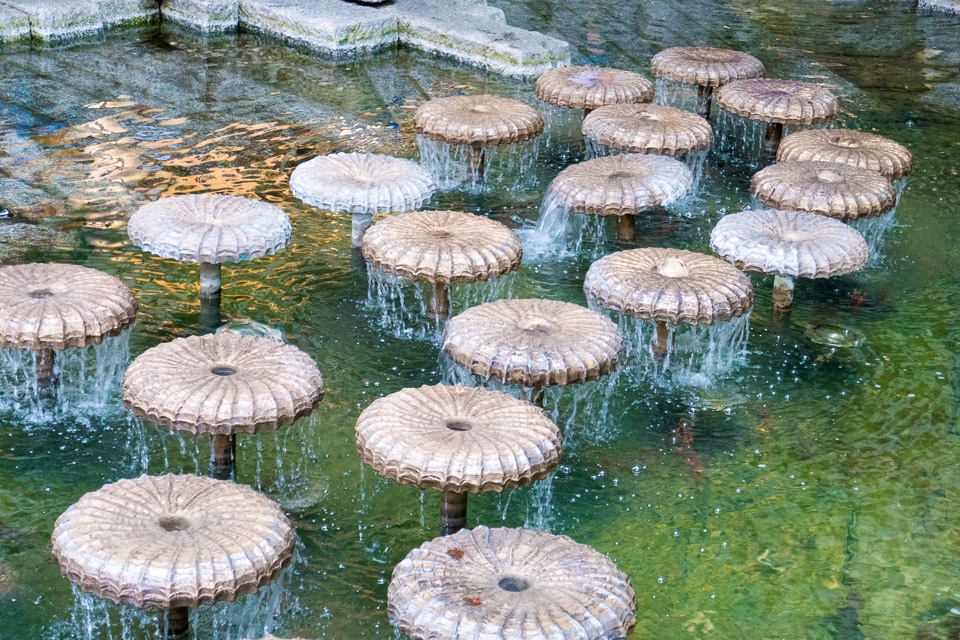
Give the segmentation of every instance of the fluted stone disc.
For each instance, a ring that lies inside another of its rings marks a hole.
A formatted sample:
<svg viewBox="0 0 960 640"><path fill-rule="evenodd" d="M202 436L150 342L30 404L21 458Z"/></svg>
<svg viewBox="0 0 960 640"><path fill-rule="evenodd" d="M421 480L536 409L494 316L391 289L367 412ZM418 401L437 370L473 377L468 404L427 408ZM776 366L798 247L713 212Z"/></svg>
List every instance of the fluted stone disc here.
<svg viewBox="0 0 960 640"><path fill-rule="evenodd" d="M527 387L576 384L600 378L616 368L623 339L616 325L603 315L575 304L552 300L530 299L505 299L472 307L448 321L444 341L444 350L454 361L476 375L507 384L521 384Z"/></svg>
<svg viewBox="0 0 960 640"><path fill-rule="evenodd" d="M286 246L291 236L292 228L287 214L277 207L266 202L236 196L208 194L166 197L143 206L128 221L128 235L135 246L156 255L181 261L210 263L237 262L270 255Z"/></svg>
<svg viewBox="0 0 960 640"><path fill-rule="evenodd" d="M806 125L826 123L834 119L839 113L839 106L836 97L828 90L814 84L789 80L766 78L738 80L721 87L715 96L715 100L722 109L748 119L792 125Z"/></svg>
<svg viewBox="0 0 960 640"><path fill-rule="evenodd" d="M793 133L782 140L777 155L778 162L783 163L802 161L818 161L849 165L861 169L878 172L889 180L901 179L912 171L912 155L910 151L898 143L882 136L854 130L838 129L812 129Z"/></svg>
<svg viewBox="0 0 960 640"><path fill-rule="evenodd" d="M0 267L0 348L60 350L100 343L104 337L115 335L132 325L137 313L138 305L129 287L115 277L97 270L77 265L53 263L33 263Z"/></svg>
<svg viewBox="0 0 960 640"><path fill-rule="evenodd" d="M417 133L439 141L457 145L476 144L488 146L521 142L538 137L544 131L544 119L534 108L520 101L488 95L472 95L468 96L455 96L432 99L418 108L414 116L414 125Z"/></svg>
<svg viewBox="0 0 960 640"><path fill-rule="evenodd" d="M668 106L635 103L604 106L592 112L583 119L582 132L588 139L611 148L626 152L655 154L671 156L707 150L711 145L713 137L712 127L705 119L693 113Z"/></svg>
<svg viewBox="0 0 960 640"><path fill-rule="evenodd" d="M312 412L323 396L323 384L320 372L312 358L297 348L269 338L231 334L212 334L177 339L155 346L137 357L127 370L122 387L122 402L137 415L174 430L227 435L238 433L255 433L285 426Z"/></svg>
<svg viewBox="0 0 960 640"><path fill-rule="evenodd" d="M840 219L854 219L878 216L891 210L896 204L896 192L889 180L876 172L843 164L809 161L796 162L770 165L756 173L751 180L751 192L760 203L776 209L809 212Z"/></svg>
<svg viewBox="0 0 960 640"><path fill-rule="evenodd" d="M142 608L167 609L211 604L221 601L233 601L239 596L254 593L277 577L289 563L296 543L293 527L277 504L244 485L192 475L143 476L121 480L84 495L57 519L52 536L52 551L64 575L84 591L117 603Z"/></svg>
<svg viewBox="0 0 960 640"><path fill-rule="evenodd" d="M499 277L516 269L520 264L523 253L521 239L503 224L478 215L455 211L420 211L384 218L365 233L362 248L364 257L376 267L386 272L414 280L440 283L473 282Z"/></svg>
<svg viewBox="0 0 960 640"><path fill-rule="evenodd" d="M651 61L651 69L656 77L680 83L704 86L719 87L736 80L756 78L762 77L765 71L764 66L760 60L748 54L733 50L708 47L672 47L656 53Z"/></svg>
<svg viewBox="0 0 960 640"><path fill-rule="evenodd" d="M606 640L625 638L636 624L636 597L629 580L607 556L566 536L557 536L541 530L478 527L431 540L410 552L394 569L388 591L388 614L401 633L415 640Z"/></svg>
<svg viewBox="0 0 960 640"><path fill-rule="evenodd" d="M529 484L544 477L557 467L561 451L561 434L556 426L539 407L501 392L469 387L436 385L405 389L377 400L362 412L356 426L357 447L363 461L385 477L423 489L429 488L462 493L498 492Z"/></svg>
<svg viewBox="0 0 960 640"><path fill-rule="evenodd" d="M428 171L412 160L370 153L337 153L317 157L298 166L291 175L290 186L293 195L308 204L325 210L355 214L398 213L418 209L427 203L436 191L436 184Z"/></svg>
<svg viewBox="0 0 960 640"><path fill-rule="evenodd" d="M711 232L711 246L720 256L744 269L777 275L812 278L825 278L854 272L862 268L868 261L868 246L860 233L849 225L823 216L801 212L769 210L752 210L723 216Z"/></svg>
<svg viewBox="0 0 960 640"><path fill-rule="evenodd" d="M593 263L585 276L584 288L588 296L596 300L603 306L629 316L676 325L683 324L706 325L729 320L747 313L752 308L754 293L749 278L734 266L712 256L683 250L659 248L640 248L610 254Z"/></svg>
<svg viewBox="0 0 960 640"><path fill-rule="evenodd" d="M654 84L641 74L619 69L594 66L569 66L549 70L538 77L535 84L535 92L538 98L555 106L579 109L594 109L611 104L640 102L644 103L651 102L654 97Z"/></svg>
<svg viewBox="0 0 960 640"><path fill-rule="evenodd" d="M600 215L633 215L673 203L689 193L693 185L693 175L685 164L670 157L654 155L620 154L600 157L566 167L550 184L545 199L561 203L565 210L576 213Z"/></svg>

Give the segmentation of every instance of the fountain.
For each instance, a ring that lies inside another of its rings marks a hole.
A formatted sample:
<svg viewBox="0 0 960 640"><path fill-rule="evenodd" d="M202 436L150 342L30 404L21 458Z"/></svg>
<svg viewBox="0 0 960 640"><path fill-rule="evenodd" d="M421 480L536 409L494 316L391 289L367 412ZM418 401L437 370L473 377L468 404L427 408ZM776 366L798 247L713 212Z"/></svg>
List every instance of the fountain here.
<svg viewBox="0 0 960 640"><path fill-rule="evenodd" d="M636 234L636 218L638 214L656 209L673 203L689 193L693 184L693 175L682 162L664 156L625 154L604 156L566 167L550 184L545 195L533 243L540 253L562 249L565 244L568 228L568 213L603 216L616 216L618 237L621 241L632 242Z"/></svg>
<svg viewBox="0 0 960 640"><path fill-rule="evenodd" d="M650 103L654 97L653 84L641 74L625 70L593 66L569 66L550 70L542 74L537 78L534 89L537 97L544 102L559 107L583 110L585 116L595 109L611 104L630 103Z"/></svg>
<svg viewBox="0 0 960 640"><path fill-rule="evenodd" d="M376 268L391 275L429 283L431 288L430 316L439 323L446 320L450 309L450 288L453 283L471 283L498 278L519 268L523 252L522 244L518 236L504 225L484 217L457 211L430 211L403 214L385 219L373 227L365 236L363 242L363 256Z"/></svg>
<svg viewBox="0 0 960 640"><path fill-rule="evenodd" d="M436 170L440 173L436 177L442 188L448 188L459 182L455 176L447 175L448 169L440 170L440 166L446 166L445 158L449 159L451 147L464 147L468 150L467 165L467 176L473 186L482 183L485 177L488 150L498 146L523 142L535 139L543 133L545 124L541 115L532 107L520 101L487 95L469 95L432 99L419 107L414 115L414 122L422 157L435 158Z"/></svg>
<svg viewBox="0 0 960 640"><path fill-rule="evenodd" d="M636 624L636 596L628 578L609 557L568 537L525 529L479 527L430 540L411 552L394 569L387 595L388 615L401 633L415 640L464 640L481 637L491 640L539 639L564 640L605 640L627 637Z"/></svg>
<svg viewBox="0 0 960 640"><path fill-rule="evenodd" d="M166 197L143 206L129 219L127 230L131 241L135 246L160 257L200 264L200 287L202 326L210 330L220 324L221 263L246 261L273 254L287 245L293 231L288 216L279 208L266 202L235 196L206 194Z"/></svg>
<svg viewBox="0 0 960 640"><path fill-rule="evenodd" d="M785 125L813 125L829 123L839 114L839 107L836 97L828 90L814 84L796 81L765 78L735 80L720 88L714 98L720 108L740 117L768 123L764 139L764 152L771 157L775 157L783 135Z"/></svg>
<svg viewBox="0 0 960 640"><path fill-rule="evenodd" d="M714 90L736 80L759 78L764 75L765 69L761 61L751 55L737 51L710 47L672 47L656 53L651 61L651 70L657 79L683 84L696 86L697 96L695 109L697 114L709 120L711 111Z"/></svg>
<svg viewBox="0 0 960 640"><path fill-rule="evenodd" d="M117 278L96 270L76 265L52 263L31 263L0 268L0 349L35 350L35 371L37 383L43 387L55 383L55 363L57 351L99 344L107 337L118 335L134 323L138 306L131 290Z"/></svg>
<svg viewBox="0 0 960 640"><path fill-rule="evenodd" d="M755 199L765 206L786 211L801 211L843 220L852 220L878 216L892 210L896 203L896 193L890 182L877 172L848 165L816 161L799 161L772 165L757 172L751 179L751 191Z"/></svg>
<svg viewBox="0 0 960 640"><path fill-rule="evenodd" d="M136 358L127 371L123 384L122 400L136 415L175 431L212 434L211 471L216 478L230 479L236 470L236 433L257 433L286 426L311 413L322 398L324 390L320 372L312 358L297 348L272 339L231 334L211 334L177 339L151 348Z"/></svg>
<svg viewBox="0 0 960 640"><path fill-rule="evenodd" d="M777 159L778 163L789 163L803 161L814 161L848 165L860 169L878 172L890 181L901 180L912 171L912 155L908 149L894 141L879 135L854 130L840 129L830 129L820 130L814 129L794 133L784 138L778 150Z"/></svg>
<svg viewBox="0 0 960 640"><path fill-rule="evenodd" d="M247 487L193 475L143 476L121 480L84 495L57 519L52 536L52 552L64 575L84 591L125 606L159 610L159 633L166 638L184 638L189 632L189 609L224 601L232 602L239 596L255 593L277 578L290 561L297 540L292 525L277 504Z"/></svg>
<svg viewBox="0 0 960 640"><path fill-rule="evenodd" d="M575 304L552 300L528 299L508 299L482 304L466 310L449 321L445 332L443 349L453 362L477 376L506 385L519 384L526 390L525 397L542 407L544 387L580 384L603 377L616 369L623 339L617 327L603 315Z"/></svg>
<svg viewBox="0 0 960 640"><path fill-rule="evenodd" d="M369 153L336 153L317 157L297 166L290 178L290 188L294 196L312 206L328 211L349 213L352 217L351 243L354 248L361 247L363 234L371 224L373 214L401 213L418 209L429 202L436 190L436 185L430 173L411 160Z"/></svg>
<svg viewBox="0 0 960 640"><path fill-rule="evenodd" d="M655 248L642 248L610 254L592 264L584 279L584 289L588 297L596 301L603 307L621 314L655 323L656 333L652 351L657 359L664 360L672 349L670 325L712 325L748 314L753 304L754 293L748 277L732 266L711 256L683 250Z"/></svg>
<svg viewBox="0 0 960 640"><path fill-rule="evenodd" d="M795 277L827 278L857 271L867 263L869 249L860 233L839 221L811 213L770 210L758 210L726 215L718 222L711 233L711 248L723 258L746 270L775 275L773 298L774 309L782 312L789 311L793 302Z"/></svg>
<svg viewBox="0 0 960 640"><path fill-rule="evenodd" d="M403 484L412 484L420 489L438 489L442 494L440 522L442 535L452 534L466 526L467 500L470 493L499 492L530 484L556 469L561 451L561 432L540 408L500 392L470 387L437 385L402 390L377 400L361 413L356 426L357 447L363 461L384 476Z"/></svg>

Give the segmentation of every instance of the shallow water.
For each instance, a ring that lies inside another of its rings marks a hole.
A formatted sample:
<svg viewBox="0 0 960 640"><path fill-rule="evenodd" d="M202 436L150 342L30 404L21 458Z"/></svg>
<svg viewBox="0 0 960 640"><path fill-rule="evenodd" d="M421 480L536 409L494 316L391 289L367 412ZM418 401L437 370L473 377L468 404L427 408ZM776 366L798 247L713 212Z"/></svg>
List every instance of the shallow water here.
<svg viewBox="0 0 960 640"><path fill-rule="evenodd" d="M912 149L916 166L882 244L883 259L860 273L827 282L798 281L794 311L787 322L771 314L771 279L752 274L757 296L743 357L706 382L632 371L577 389L549 390L546 405L565 430L564 458L555 476L528 489L471 498L470 523L538 526L573 537L611 555L632 579L639 603L636 637L679 638L776 638L954 638L960 631L960 560L956 515L960 506L960 330L958 127L958 22L954 17L914 14L910 2L732 1L678 0L629 4L616 0L500 1L511 23L560 35L575 44L575 61L645 69L651 56L665 46L700 43L743 48L765 61L770 75L822 82L840 97L844 124L888 135ZM113 33L101 42L0 53L0 175L46 192L42 206L15 211L9 220L54 230L49 243L0 254L5 262L60 259L112 272L133 287L142 309L128 339L131 358L161 341L197 333L201 324L196 267L148 256L128 244L124 220L141 204L162 195L213 191L255 196L282 206L294 221L294 242L275 256L224 268L223 314L270 324L319 362L328 391L317 413L282 432L239 438L239 479L283 503L299 530L300 558L280 591L197 615L197 638L238 638L265 633L313 638L394 638L384 602L392 568L410 549L437 534L438 495L385 481L359 463L352 435L357 414L376 397L405 387L439 382L451 375L439 352L437 332L386 327L368 305L368 274L349 246L350 217L313 210L291 197L286 182L294 165L321 152L363 150L418 157L412 110L425 98L477 90L535 102L531 86L404 51L386 52L362 61L333 61L246 35L215 39L149 29ZM148 638L149 616L76 596L49 554L49 537L55 518L85 492L122 477L169 471L206 471L207 441L146 425L124 412L108 366L97 381L113 382L89 408L28 420L4 387L0 429L0 636L7 640ZM748 183L758 159L735 148L714 150L707 159L699 192L676 211L660 211L638 221L638 244L708 251L709 230L721 215L750 206ZM522 230L534 229L545 185L568 163L585 157L583 140L552 131L533 168L482 189L454 189L438 194L430 206L480 212ZM557 298L586 304L581 284L592 257L618 247L612 222L578 256L531 256L509 284L507 296ZM853 327L866 338L858 348L818 346L803 334L808 325ZM576 114L561 128L577 134Z"/></svg>

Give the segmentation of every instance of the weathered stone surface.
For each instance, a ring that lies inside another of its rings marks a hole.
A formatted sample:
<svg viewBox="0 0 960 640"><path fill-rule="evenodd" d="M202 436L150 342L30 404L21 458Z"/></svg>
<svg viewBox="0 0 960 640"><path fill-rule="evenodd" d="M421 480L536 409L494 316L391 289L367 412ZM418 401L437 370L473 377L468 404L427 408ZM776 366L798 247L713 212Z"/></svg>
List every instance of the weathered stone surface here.
<svg viewBox="0 0 960 640"><path fill-rule="evenodd" d="M919 0L918 8L923 9L952 13L960 15L960 3L956 0Z"/></svg>
<svg viewBox="0 0 960 640"><path fill-rule="evenodd" d="M45 251L58 247L63 248L73 247L76 239L73 232L34 224L22 223L0 224L0 263L11 264L23 261L29 252L38 250Z"/></svg>
<svg viewBox="0 0 960 640"><path fill-rule="evenodd" d="M394 45L397 40L398 27L395 9L389 6L383 9L348 3L341 0L240 0L239 19L241 27L314 48L335 52L354 52Z"/></svg>
<svg viewBox="0 0 960 640"><path fill-rule="evenodd" d="M107 27L123 24L145 23L154 19L158 12L158 6L155 0L72 0L68 2L61 0L3 0L3 6L0 6L0 31L3 31L2 20L4 9L17 11L27 15L30 35L33 39L47 41L99 34Z"/></svg>
<svg viewBox="0 0 960 640"><path fill-rule="evenodd" d="M0 210L7 209L12 215L36 219L59 215L63 212L63 205L59 200L55 201L48 193L12 178L0 177Z"/></svg>
<svg viewBox="0 0 960 640"><path fill-rule="evenodd" d="M536 32L527 31L507 25L501 10L480 4L458 7L454 12L448 3L418 0L401 0L397 5L400 36L400 43L430 52L446 55L470 64L486 68L508 75L525 77L537 75L552 68L569 64L570 56L568 43Z"/></svg>
<svg viewBox="0 0 960 640"><path fill-rule="evenodd" d="M226 31L236 29L239 21L239 0L162 0L160 7L163 20L167 20L191 26L204 31Z"/></svg>
<svg viewBox="0 0 960 640"><path fill-rule="evenodd" d="M29 39L30 35L30 31L29 16L24 12L12 7L0 4L0 44L4 43L13 42Z"/></svg>

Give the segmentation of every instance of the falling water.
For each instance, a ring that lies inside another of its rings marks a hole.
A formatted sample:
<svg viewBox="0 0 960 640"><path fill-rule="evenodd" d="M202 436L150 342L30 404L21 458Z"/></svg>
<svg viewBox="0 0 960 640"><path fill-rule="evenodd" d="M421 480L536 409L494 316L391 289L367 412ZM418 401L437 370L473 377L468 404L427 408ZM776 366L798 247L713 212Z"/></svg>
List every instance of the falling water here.
<svg viewBox="0 0 960 640"><path fill-rule="evenodd" d="M599 250L604 243L605 233L605 216L575 214L568 212L561 199L548 192L541 205L539 217L534 227L522 229L518 232L522 239L527 257L544 257L550 255L561 257L573 257L582 255L582 251L590 249Z"/></svg>
<svg viewBox="0 0 960 640"><path fill-rule="evenodd" d="M693 85L679 83L660 78L655 79L655 94L654 103L660 105L669 106L689 111L695 111L697 98L697 88Z"/></svg>
<svg viewBox="0 0 960 640"><path fill-rule="evenodd" d="M429 311L429 286L386 273L371 266L368 270L368 293L366 308L379 328L394 337L405 339L413 338L438 343L442 340L444 324L433 319ZM514 273L502 277L474 283L452 285L450 297L450 316L472 306L512 296L516 279Z"/></svg>
<svg viewBox="0 0 960 640"><path fill-rule="evenodd" d="M546 128L541 140L544 150L562 166L581 160L585 151L582 134L583 111L578 109L571 109L543 103L539 110L544 117Z"/></svg>
<svg viewBox="0 0 960 640"><path fill-rule="evenodd" d="M741 117L720 109L716 109L717 113L714 123L714 137L713 147L716 151L724 154L728 159L744 163L750 166L759 167L768 162L763 153L764 140L768 123ZM790 134L802 130L828 128L832 128L837 124L833 122L825 124L809 125L784 125L783 138Z"/></svg>
<svg viewBox="0 0 960 640"><path fill-rule="evenodd" d="M706 166L709 153L709 151L698 152L674 156L675 159L684 163L693 175L693 181L692 192L696 193L699 189ZM598 142L584 136L584 143L586 147L586 157L590 159L613 155L619 155L621 151Z"/></svg>
<svg viewBox="0 0 960 640"><path fill-rule="evenodd" d="M56 352L54 373L58 383L44 388L37 383L35 357L36 351L8 349L0 350L0 385L5 390L0 396L0 411L12 413L21 422L39 424L68 417L89 426L92 416L102 416L111 411L120 409L119 405L108 405L108 399L115 397L130 359L129 346L130 331L126 331L118 336L105 339L101 344Z"/></svg>
<svg viewBox="0 0 960 640"><path fill-rule="evenodd" d="M895 209L880 216L855 220L849 224L862 234L869 250L868 266L876 266L882 263L886 257L886 252L885 248L886 240L891 231L898 226L895 216Z"/></svg>
<svg viewBox="0 0 960 640"><path fill-rule="evenodd" d="M202 606L190 611L190 629L186 637L189 640L237 640L245 638L258 638L272 631L276 615L282 611L288 612L294 597L288 585L299 561L299 551L296 551L289 567L273 583L261 588L258 594L243 596L233 603L221 602L211 606ZM50 628L43 640L140 640L146 638L162 639L158 622L159 616L156 610L143 611L130 606L119 605L84 592L73 585L74 603L67 619Z"/></svg>
<svg viewBox="0 0 960 640"><path fill-rule="evenodd" d="M512 189L528 189L536 186L537 174L533 169L537 164L542 143L538 140L520 143L484 147L485 172L483 177L471 172L467 164L473 151L469 145L453 145L418 135L417 140L420 153L420 163L434 178L440 190L449 190L465 185L472 191L478 192L506 186Z"/></svg>

